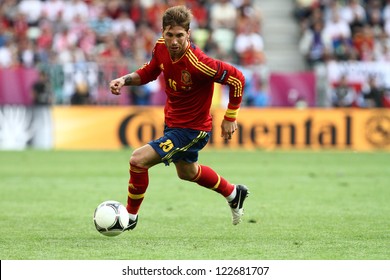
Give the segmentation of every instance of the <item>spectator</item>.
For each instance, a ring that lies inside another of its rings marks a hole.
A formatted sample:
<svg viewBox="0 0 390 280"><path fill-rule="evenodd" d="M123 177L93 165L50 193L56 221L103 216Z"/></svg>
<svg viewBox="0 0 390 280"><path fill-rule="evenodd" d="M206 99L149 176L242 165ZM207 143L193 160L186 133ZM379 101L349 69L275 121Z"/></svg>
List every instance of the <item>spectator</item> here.
<svg viewBox="0 0 390 280"><path fill-rule="evenodd" d="M209 13L208 15L207 5L204 3L208 1L192 1L190 5L194 18L194 24L197 24L197 27L199 27L200 23L205 23L207 22L209 18L208 19Z"/></svg>
<svg viewBox="0 0 390 280"><path fill-rule="evenodd" d="M244 26L240 33L237 35L234 48L237 53L239 57L239 64L246 66L258 65L266 63L265 62L264 49L264 42L262 36L254 31L255 25L247 24L249 25Z"/></svg>
<svg viewBox="0 0 390 280"><path fill-rule="evenodd" d="M52 45L53 43L53 35L52 28L50 24L45 23L40 25L41 32L36 40L37 48L37 60L40 62L44 63L48 63Z"/></svg>
<svg viewBox="0 0 390 280"><path fill-rule="evenodd" d="M334 10L330 21L326 23L323 31L324 41L331 43L330 47L332 54L336 56L337 59L344 59L342 60L348 59L351 51L352 42L351 41L351 31L348 23L341 18L338 12L338 10Z"/></svg>
<svg viewBox="0 0 390 280"><path fill-rule="evenodd" d="M107 1L99 0L87 0L88 14L88 19L85 20L88 22L94 20L95 20L98 18L102 11L104 11L106 7Z"/></svg>
<svg viewBox="0 0 390 280"><path fill-rule="evenodd" d="M121 53L123 55L128 58L130 58L133 56L134 52L134 36L129 36L129 34L124 30L118 34L116 40Z"/></svg>
<svg viewBox="0 0 390 280"><path fill-rule="evenodd" d="M132 19L137 27L140 25L143 20L144 15L144 11L141 5L141 0L131 0L129 6L128 10L130 18Z"/></svg>
<svg viewBox="0 0 390 280"><path fill-rule="evenodd" d="M309 18L303 23L301 25L301 34L303 34L306 30L310 28L313 29L315 24L318 23L322 23L323 27L325 22L325 21L323 12L322 12L321 8L317 7L313 9L311 14Z"/></svg>
<svg viewBox="0 0 390 280"><path fill-rule="evenodd" d="M390 36L390 20L388 20L390 19L386 20L384 26L384 30L389 38Z"/></svg>
<svg viewBox="0 0 390 280"><path fill-rule="evenodd" d="M16 64L16 49L15 45L12 40L7 40L4 46L0 47L0 67L3 68L7 68L12 66Z"/></svg>
<svg viewBox="0 0 390 280"><path fill-rule="evenodd" d="M334 17L334 14L337 14L338 18L342 18L342 14L341 11L343 6L340 3L342 2L335 0L331 0L326 4L324 5L323 10L324 22L325 24L329 22L331 22Z"/></svg>
<svg viewBox="0 0 390 280"><path fill-rule="evenodd" d="M108 0L105 6L106 13L108 16L109 17L115 21L119 18L120 18L122 11L123 13L123 8L121 5L121 1L117 0L110 0L109 2Z"/></svg>
<svg viewBox="0 0 390 280"><path fill-rule="evenodd" d="M33 83L32 88L32 96L33 104L36 106L45 106L50 105L53 103L53 99L52 90L50 84L50 80L46 72L42 70L42 71L39 72L38 80Z"/></svg>
<svg viewBox="0 0 390 280"><path fill-rule="evenodd" d="M158 19L160 18L167 7L167 6L163 0L154 0L152 4L152 5L149 6L145 8L145 16L148 26L157 34L161 32L161 25Z"/></svg>
<svg viewBox="0 0 390 280"><path fill-rule="evenodd" d="M216 2L211 5L210 12L211 27L213 31L215 31L219 29L227 29L234 30L237 18L237 10L235 6L233 5L231 1L225 0L217 0Z"/></svg>
<svg viewBox="0 0 390 280"><path fill-rule="evenodd" d="M81 63L86 62L86 58L82 49L76 44L71 44L61 51L61 52L57 57L57 62L61 64L72 63Z"/></svg>
<svg viewBox="0 0 390 280"><path fill-rule="evenodd" d="M362 92L364 99L365 103L365 107L372 108L379 108L383 107L384 89L378 86L377 83L376 77L372 75L370 75L367 82L363 87Z"/></svg>
<svg viewBox="0 0 390 280"><path fill-rule="evenodd" d="M357 93L356 89L351 85L348 84L347 75L342 75L339 81L334 87L331 92L332 103L334 107L351 107L353 106L356 99Z"/></svg>
<svg viewBox="0 0 390 280"><path fill-rule="evenodd" d="M198 27L194 30L191 33L191 38L197 46L204 50L209 50L208 46L210 42L211 38L211 34L212 34L208 26L208 24L207 20L202 19L198 21Z"/></svg>
<svg viewBox="0 0 390 280"><path fill-rule="evenodd" d="M87 4L82 0L69 0L65 2L64 10L63 11L62 20L67 24L72 22L77 16L81 18L83 22L84 21L87 20L89 15L89 10Z"/></svg>
<svg viewBox="0 0 390 280"><path fill-rule="evenodd" d="M237 28L239 29L249 24L253 26L253 30L258 33L260 34L261 32L261 26L262 18L261 11L256 7L252 4L252 0L242 0L240 6L238 7L237 22Z"/></svg>
<svg viewBox="0 0 390 280"><path fill-rule="evenodd" d="M386 62L390 62L390 39L385 32L382 32L382 36L379 37L375 42L374 50L375 60L378 61Z"/></svg>
<svg viewBox="0 0 390 280"><path fill-rule="evenodd" d="M372 29L375 38L380 37L382 33L384 25L384 22L382 17L382 13L380 7L374 7L368 11L367 14L367 18L368 18L367 22Z"/></svg>
<svg viewBox="0 0 390 280"><path fill-rule="evenodd" d="M365 8L360 4L359 0L348 0L348 4L341 9L341 15L342 19L348 23L351 29L352 33L354 33L356 28L362 27L366 22L366 17L367 19Z"/></svg>
<svg viewBox="0 0 390 280"><path fill-rule="evenodd" d="M227 0L218 0L210 6L210 25L212 33L211 39L215 42L217 48L217 52L216 56L221 59L229 60L228 57L234 49L235 31L237 19L237 10L233 3Z"/></svg>
<svg viewBox="0 0 390 280"><path fill-rule="evenodd" d="M354 36L353 37L353 45L357 53L358 57L359 60L364 61L373 61L374 59L374 45L375 39L373 33L373 31L369 25L365 25L362 27L356 27Z"/></svg>
<svg viewBox="0 0 390 280"><path fill-rule="evenodd" d="M97 43L97 36L96 34L91 28L87 27L83 32L80 39L79 40L79 45L84 54L87 61L92 61L94 60L96 56L95 51Z"/></svg>
<svg viewBox="0 0 390 280"><path fill-rule="evenodd" d="M263 81L259 74L255 73L252 76L251 73L247 73L243 72L243 73L247 78L246 77L245 92L245 96L244 101L246 106L255 107L265 107L269 105L269 98L268 94L266 90L266 85L265 81ZM241 69L244 71L246 70Z"/></svg>
<svg viewBox="0 0 390 280"><path fill-rule="evenodd" d="M315 6L318 5L319 0L295 0L294 3L294 15L300 24L301 23L309 18Z"/></svg>
<svg viewBox="0 0 390 280"><path fill-rule="evenodd" d="M77 14L71 23L67 24L67 26L69 29L69 33L73 34L76 37L77 41L81 39L83 35L83 34L88 27L87 22L81 18L82 17L78 14Z"/></svg>
<svg viewBox="0 0 390 280"><path fill-rule="evenodd" d="M134 42L134 57L137 61L138 60L150 59L150 54L152 51L155 43L158 38L153 30L149 25L145 24L141 24L137 30L135 37L138 39Z"/></svg>
<svg viewBox="0 0 390 280"><path fill-rule="evenodd" d="M131 102L132 105L141 106L150 105L151 96L151 92L149 91L147 87L143 86L145 87L132 87L128 90L130 90Z"/></svg>
<svg viewBox="0 0 390 280"><path fill-rule="evenodd" d="M52 48L56 53L61 54L62 51L69 49L69 47L74 45L76 44L78 39L76 35L75 34L70 32L69 27L65 25L64 27L63 25L61 32L54 35Z"/></svg>
<svg viewBox="0 0 390 280"><path fill-rule="evenodd" d="M61 18L64 11L64 2L61 0L48 0L45 2L43 2L42 15L43 15L51 22L55 22Z"/></svg>
<svg viewBox="0 0 390 280"><path fill-rule="evenodd" d="M115 63L120 61L123 57L121 52L118 46L114 35L113 35L106 37L106 38L104 42L103 47L99 55L98 61L109 63Z"/></svg>
<svg viewBox="0 0 390 280"><path fill-rule="evenodd" d="M135 26L134 22L130 19L129 15L123 10L119 14L118 18L114 21L113 20L112 28L112 32L113 32L115 36L117 36L123 32L125 32L127 36L134 36L136 29L135 31Z"/></svg>
<svg viewBox="0 0 390 280"><path fill-rule="evenodd" d="M26 39L20 41L18 45L18 58L20 65L24 66L25 67L30 68L34 67L37 61L36 42L31 40L30 40Z"/></svg>
<svg viewBox="0 0 390 280"><path fill-rule="evenodd" d="M27 32L29 28L27 17L24 13L22 13L18 12L13 21L13 35L17 41L25 38L27 37Z"/></svg>
<svg viewBox="0 0 390 280"><path fill-rule="evenodd" d="M43 1L37 0L21 0L18 6L19 13L26 15L27 20L29 25L32 26L37 26L40 19L42 15L43 7L44 4Z"/></svg>
<svg viewBox="0 0 390 280"><path fill-rule="evenodd" d="M32 129L33 133L32 138L30 143L32 147L37 148L43 149L47 149L52 148L53 143L52 134L53 130L52 125L51 106L54 102L53 93L50 81L48 75L45 71L41 70L39 73L38 79L33 83L31 90L33 104L32 113Z"/></svg>
<svg viewBox="0 0 390 280"><path fill-rule="evenodd" d="M304 55L307 64L309 68L313 68L316 64L320 63L324 63L330 56L329 46L330 44L325 37L323 33L323 25L322 21L318 21L313 24L313 28L306 29L303 35L300 40L299 44L300 52Z"/></svg>
<svg viewBox="0 0 390 280"><path fill-rule="evenodd" d="M6 27L2 24L0 22L0 48L4 46L5 46L6 42L9 40L9 36L6 31Z"/></svg>
<svg viewBox="0 0 390 280"><path fill-rule="evenodd" d="M104 9L98 14L98 18L89 20L89 24L90 28L94 31L96 35L97 43L100 43L105 40L106 37L111 33L112 27L113 22L111 18L108 17Z"/></svg>
<svg viewBox="0 0 390 280"><path fill-rule="evenodd" d="M88 86L86 82L78 82L75 86L75 91L71 97L71 101L70 99L72 105L85 105L90 104L90 94Z"/></svg>
<svg viewBox="0 0 390 280"><path fill-rule="evenodd" d="M387 22L390 21L390 0L387 0L386 3L385 5L384 3L383 14L383 20Z"/></svg>
<svg viewBox="0 0 390 280"><path fill-rule="evenodd" d="M3 0L1 1L0 2L0 8L7 19L7 21L12 22L15 17L19 12L18 0Z"/></svg>

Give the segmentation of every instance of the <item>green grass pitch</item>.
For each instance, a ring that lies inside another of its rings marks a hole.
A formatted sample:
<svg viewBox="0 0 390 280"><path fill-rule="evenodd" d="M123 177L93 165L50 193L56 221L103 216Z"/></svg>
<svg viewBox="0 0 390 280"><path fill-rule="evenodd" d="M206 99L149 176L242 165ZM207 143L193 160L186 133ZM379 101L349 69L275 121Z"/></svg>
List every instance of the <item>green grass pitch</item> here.
<svg viewBox="0 0 390 280"><path fill-rule="evenodd" d="M141 209L139 224L134 231L124 233L116 237L105 237L95 230L92 219L94 209L101 201L114 199L125 203L127 192L129 150L115 151L0 151L0 260L107 260L173 260L249 260L390 260L390 153L373 152L373 153L326 151L236 151L207 149L200 154L200 163L211 166L223 176L232 182L246 184L251 193L245 204L244 222L237 226L231 225L230 211L223 197L195 184L178 180L174 166L159 165L150 169L150 185Z"/></svg>

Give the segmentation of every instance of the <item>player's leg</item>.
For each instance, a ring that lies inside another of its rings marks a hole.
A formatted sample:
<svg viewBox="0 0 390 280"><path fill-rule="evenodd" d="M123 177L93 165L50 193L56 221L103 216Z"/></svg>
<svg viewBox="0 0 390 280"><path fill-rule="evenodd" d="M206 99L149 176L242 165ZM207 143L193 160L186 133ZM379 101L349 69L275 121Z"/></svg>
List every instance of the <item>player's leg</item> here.
<svg viewBox="0 0 390 280"><path fill-rule="evenodd" d="M148 144L135 150L132 154L130 160L130 171L129 169L130 177L128 187L127 210L129 213L129 225L126 230L134 229L137 223L138 217L138 212L144 198L145 193L149 183L148 169L153 166L161 162L161 158L151 146Z"/></svg>
<svg viewBox="0 0 390 280"><path fill-rule="evenodd" d="M210 167L204 165L200 165L196 162L189 162L182 160L175 162L177 173L179 178L185 180L195 182L201 186L215 191L223 195L228 201L233 199L235 195L235 188L233 184L229 183L226 179L222 177Z"/></svg>
<svg viewBox="0 0 390 280"><path fill-rule="evenodd" d="M249 193L247 187L240 185L234 185L228 182L225 178L221 176L211 168L204 165L200 165L196 162L186 162L191 160L192 155L188 155L190 156L186 160L180 160L175 163L176 168L179 178L190 181L195 182L201 186L215 191L219 193L225 197L231 209L232 215L232 223L236 225L241 222L241 218L243 215L243 204L245 200Z"/></svg>
<svg viewBox="0 0 390 280"><path fill-rule="evenodd" d="M243 204L249 192L245 186L239 185L233 185L208 166L198 164L198 152L207 144L210 134L208 133L184 130L177 130L175 131L178 135L177 139L187 139L185 143L180 141L174 145L179 152L172 155L172 159L175 164L178 176L182 179L194 182L206 188L216 191L225 197L229 204L232 214L232 223L235 225L241 222L241 218L243 214Z"/></svg>
<svg viewBox="0 0 390 280"><path fill-rule="evenodd" d="M163 137L149 142L148 144L134 151L130 159L130 176L128 190L128 198L126 207L129 213L129 227L126 229L133 229L137 224L139 208L143 201L145 193L149 183L148 170L151 167L162 162L164 162L167 166L173 160L173 156L180 153L180 148L186 146L180 141L182 140L180 132L174 129L165 128Z"/></svg>

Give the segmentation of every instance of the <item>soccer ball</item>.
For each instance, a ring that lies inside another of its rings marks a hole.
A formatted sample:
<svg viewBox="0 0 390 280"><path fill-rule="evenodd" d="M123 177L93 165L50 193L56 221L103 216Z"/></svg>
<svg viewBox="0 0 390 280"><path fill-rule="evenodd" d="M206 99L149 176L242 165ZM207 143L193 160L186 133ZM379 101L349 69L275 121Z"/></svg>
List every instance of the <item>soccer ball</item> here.
<svg viewBox="0 0 390 280"><path fill-rule="evenodd" d="M106 236L116 236L122 233L124 229L128 226L129 220L129 215L126 208L119 202L111 200L100 203L95 210L94 215L94 219L93 217L95 227L97 231Z"/></svg>

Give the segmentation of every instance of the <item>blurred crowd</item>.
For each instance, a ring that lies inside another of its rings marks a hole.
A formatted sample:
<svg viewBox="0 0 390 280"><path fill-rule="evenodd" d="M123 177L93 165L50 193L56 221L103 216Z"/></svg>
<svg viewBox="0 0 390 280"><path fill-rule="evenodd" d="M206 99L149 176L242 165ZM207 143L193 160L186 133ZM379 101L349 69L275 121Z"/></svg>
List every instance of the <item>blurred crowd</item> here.
<svg viewBox="0 0 390 280"><path fill-rule="evenodd" d="M156 105L163 104L164 95L158 84L152 83L142 87L128 88L128 95L115 100L107 94L107 84L111 79L134 70L150 59L155 42L161 35L161 18L164 11L170 6L184 4L191 9L194 17L191 26L191 40L212 57L247 68L256 67L265 64L263 38L261 34L261 12L250 0L93 0L0 0L0 68L10 68L15 66L32 67L48 72L51 81L58 83L54 87L56 104L115 104ZM254 102L251 97L244 101L249 104ZM254 85L253 90L257 91L258 86Z"/></svg>
<svg viewBox="0 0 390 280"><path fill-rule="evenodd" d="M107 92L107 83L113 78L134 70L150 59L155 42L161 35L161 17L166 8L174 5L185 4L192 10L194 18L191 24L191 40L211 56L236 65L246 73L247 83L244 102L245 106L269 106L269 98L260 67L266 67L262 29L261 1L247 0L0 0L0 68L6 69L20 66L40 70L44 69L49 76L55 96L53 102L59 104L112 104L159 105L164 103L164 95L160 81L141 87L130 87L125 98L113 99ZM295 3L294 15L300 27L299 48L307 63L308 69L314 69L316 65L334 61L390 62L390 0L287 0ZM390 91L382 87L377 78L370 76L364 85L352 85L344 76L330 88L331 106L383 107L383 96ZM217 94L221 100L226 93L217 87Z"/></svg>
<svg viewBox="0 0 390 280"><path fill-rule="evenodd" d="M242 65L251 65L264 63L263 46L261 31L261 18L260 11L253 6L250 0L237 0L233 1L225 0L190 0L184 1L174 0L0 0L0 67L10 67L16 65L31 67L40 63L59 63L92 61L121 63L126 62L144 63L150 56L155 42L161 34L161 15L167 7L179 4L185 4L191 8L194 18L192 25L192 40L204 50L217 58Z"/></svg>
<svg viewBox="0 0 390 280"><path fill-rule="evenodd" d="M317 63L325 62L331 59L339 61L355 60L358 61L381 61L390 62L390 0L295 0L296 5L295 12L295 16L298 21L301 33L300 44L301 51L304 55L309 66L312 67Z"/></svg>
<svg viewBox="0 0 390 280"><path fill-rule="evenodd" d="M295 0L295 16L300 28L300 38L299 47L306 60L309 69L330 61L336 61L341 62L345 61L372 62L379 62L387 65L390 61L390 0ZM329 89L329 99L334 107L389 107L390 91L377 76L370 74L364 83L354 83L348 80L348 73L344 73L339 78Z"/></svg>

